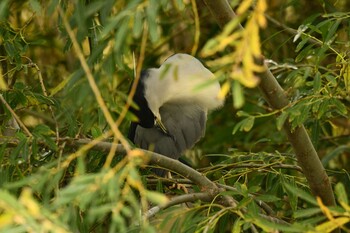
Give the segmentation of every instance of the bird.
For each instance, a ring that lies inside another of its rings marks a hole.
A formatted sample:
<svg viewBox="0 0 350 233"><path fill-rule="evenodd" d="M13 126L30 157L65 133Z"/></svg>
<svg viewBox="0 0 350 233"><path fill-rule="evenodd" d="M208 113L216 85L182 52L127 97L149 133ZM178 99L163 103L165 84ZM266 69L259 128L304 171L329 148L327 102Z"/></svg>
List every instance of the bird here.
<svg viewBox="0 0 350 233"><path fill-rule="evenodd" d="M220 108L223 104L224 100L218 97L220 90L220 85L214 74L208 69L196 58L188 54L178 53L167 58L159 68L150 68L142 71L133 97L133 101L138 107L131 107L130 111L139 119L130 123L128 137L135 145L143 149L151 149L155 152L174 159L179 159L183 152L193 147L205 134L206 124L208 111ZM159 175L165 174L160 170L155 168L155 173Z"/></svg>

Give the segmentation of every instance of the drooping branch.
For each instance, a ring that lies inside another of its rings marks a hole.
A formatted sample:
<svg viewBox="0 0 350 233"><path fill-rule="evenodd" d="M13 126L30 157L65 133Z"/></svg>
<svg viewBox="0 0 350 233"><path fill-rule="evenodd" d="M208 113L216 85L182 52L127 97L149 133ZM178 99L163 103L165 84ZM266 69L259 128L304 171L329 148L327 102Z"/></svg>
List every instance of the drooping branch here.
<svg viewBox="0 0 350 233"><path fill-rule="evenodd" d="M284 129L294 150L299 164L302 169L312 191L315 196L319 196L326 205L335 205L335 200L332 188L329 179L313 145L303 125L298 127L293 130L287 119L284 125ZM267 102L275 109L281 109L289 104L289 101L284 91L268 68L266 64L264 64L264 72L259 73L260 81L259 88ZM226 0L204 0L204 1L220 27L222 28L229 22L236 17L236 16L232 9ZM260 62L263 63L263 58L260 58ZM240 24L239 28L243 28Z"/></svg>

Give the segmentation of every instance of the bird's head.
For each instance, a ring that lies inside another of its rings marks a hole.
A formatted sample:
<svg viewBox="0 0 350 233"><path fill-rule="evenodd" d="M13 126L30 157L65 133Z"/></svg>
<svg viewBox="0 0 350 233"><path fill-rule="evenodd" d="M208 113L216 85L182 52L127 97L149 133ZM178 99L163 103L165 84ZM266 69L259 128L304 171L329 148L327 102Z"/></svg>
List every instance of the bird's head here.
<svg viewBox="0 0 350 233"><path fill-rule="evenodd" d="M161 116L159 111L159 107L154 107L158 105L154 103L156 101L151 101L146 99L145 94L145 83L146 83L151 72L151 69L147 70L145 70L141 73L139 82L133 99L134 103L136 103L137 107L137 108L132 107L131 110L138 118L138 120L137 124L138 124L144 128L151 128L155 126L162 130L165 134L169 134L168 130L166 128L162 122L161 120ZM153 104L150 105L149 103L153 103ZM152 108L149 107L151 106Z"/></svg>

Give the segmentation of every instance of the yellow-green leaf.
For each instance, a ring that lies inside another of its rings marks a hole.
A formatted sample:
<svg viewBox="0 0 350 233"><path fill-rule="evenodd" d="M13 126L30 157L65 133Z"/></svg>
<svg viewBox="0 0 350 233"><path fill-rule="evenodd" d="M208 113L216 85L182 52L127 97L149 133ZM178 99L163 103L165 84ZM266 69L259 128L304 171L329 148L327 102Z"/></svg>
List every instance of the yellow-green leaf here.
<svg viewBox="0 0 350 233"><path fill-rule="evenodd" d="M148 190L145 193L146 198L153 203L158 205L162 205L166 204L169 200L164 194Z"/></svg>
<svg viewBox="0 0 350 233"><path fill-rule="evenodd" d="M321 224L319 225L315 228L317 232L331 232L340 226L342 226L349 222L350 222L350 217L338 217L340 218L336 218L329 221Z"/></svg>

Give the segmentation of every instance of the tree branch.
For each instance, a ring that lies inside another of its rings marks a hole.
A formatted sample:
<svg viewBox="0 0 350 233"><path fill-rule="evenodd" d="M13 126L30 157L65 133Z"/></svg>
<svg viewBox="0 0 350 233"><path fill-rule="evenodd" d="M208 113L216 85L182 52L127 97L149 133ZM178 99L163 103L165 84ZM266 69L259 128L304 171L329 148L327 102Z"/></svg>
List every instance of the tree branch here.
<svg viewBox="0 0 350 233"><path fill-rule="evenodd" d="M196 193L186 194L178 196L173 197L172 199L163 205L153 207L146 212L145 215L146 218L150 218L154 216L160 211L175 205L184 203L189 202L193 202L199 200L206 201L204 202L209 202L213 200L213 198L209 193L203 192L199 192L201 193Z"/></svg>
<svg viewBox="0 0 350 233"><path fill-rule="evenodd" d="M312 191L315 196L319 196L326 205L336 205L332 188L328 177L305 129L303 125L298 127L293 130L287 119L284 125L284 129L295 152L298 162L302 169ZM266 65L261 57L258 62L264 65L266 71L259 73L260 81L259 88L268 103L275 109L281 109L289 104L289 101L284 91ZM219 25L222 29L229 21L237 17L226 0L204 0L204 1ZM240 24L239 28L243 28Z"/></svg>

